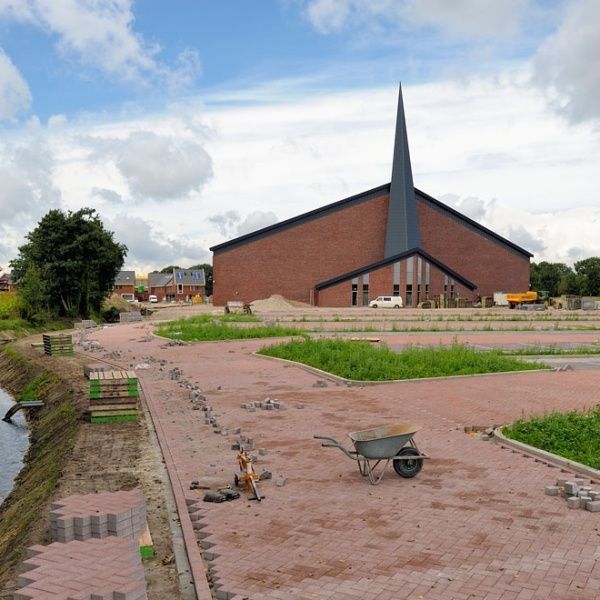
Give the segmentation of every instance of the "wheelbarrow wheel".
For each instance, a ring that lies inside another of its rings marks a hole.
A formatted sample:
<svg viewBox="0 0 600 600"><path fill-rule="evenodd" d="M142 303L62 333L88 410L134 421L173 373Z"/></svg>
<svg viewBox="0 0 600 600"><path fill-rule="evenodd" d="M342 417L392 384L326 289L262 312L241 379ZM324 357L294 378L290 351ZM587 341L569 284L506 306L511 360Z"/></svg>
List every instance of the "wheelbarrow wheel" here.
<svg viewBox="0 0 600 600"><path fill-rule="evenodd" d="M394 469L399 476L406 478L411 478L417 475L421 470L423 463L423 459L415 458L416 459L402 460L394 460L393 465ZM397 456L419 456L420 452L415 448L407 445L398 452Z"/></svg>

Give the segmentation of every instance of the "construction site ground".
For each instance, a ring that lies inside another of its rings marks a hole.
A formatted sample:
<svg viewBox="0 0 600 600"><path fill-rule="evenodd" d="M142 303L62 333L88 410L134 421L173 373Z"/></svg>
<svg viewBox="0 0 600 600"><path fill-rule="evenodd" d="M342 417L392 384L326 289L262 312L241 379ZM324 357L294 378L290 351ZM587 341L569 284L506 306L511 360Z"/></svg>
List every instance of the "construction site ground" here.
<svg viewBox="0 0 600 600"><path fill-rule="evenodd" d="M183 498L198 501L203 540L188 542L189 561L207 565L218 598L379 599L523 599L527 598L590 599L600 596L600 523L598 515L582 510L569 510L563 498L544 496L544 487L565 474L560 469L464 431L465 426L485 427L555 410L567 411L597 405L600 374L593 368L365 385L348 385L289 364L253 355L267 340L174 345L152 335L152 321L93 330L86 336L102 346L87 359L118 353L115 363L127 368L136 367L144 389L146 405L158 430L172 483ZM432 457L414 479L402 479L390 468L379 486L372 486L359 474L356 464L336 449L324 449L312 436L320 433L348 443L347 432L400 421L415 423L423 428L414 437L420 448ZM531 325L526 331L468 331L475 321L460 321L465 332L382 332L380 337L394 347L415 344L468 342L480 347L532 345L595 346L600 340L600 331L558 330L544 318L530 315ZM234 428L238 428L267 454L258 456L257 468L271 471L274 478L260 483L263 502L249 501L245 492L239 500L215 504L201 502L206 491L231 483L237 467ZM217 434L191 402L189 387L198 385L228 435ZM361 311L360 318L384 321L401 317L417 327L424 312L423 311ZM351 311L303 310L319 320L319 326L335 328ZM283 401L288 409L247 411L240 404L270 398ZM264 314L264 319L305 323L292 314ZM197 582L200 598L209 598L206 582ZM190 514L181 510L180 520L191 527ZM561 312L556 315L566 325L576 325ZM500 322L514 313L496 310ZM592 356L577 359L586 364L599 362ZM198 480L201 489L189 490L191 480ZM286 479L282 487L274 485L279 475ZM193 308L193 312L214 310L204 306ZM564 362L577 362L573 357L559 357ZM373 337L371 333L343 333ZM170 319L179 313L168 308ZM193 313L185 306L179 314ZM430 311L432 320L442 313Z"/></svg>

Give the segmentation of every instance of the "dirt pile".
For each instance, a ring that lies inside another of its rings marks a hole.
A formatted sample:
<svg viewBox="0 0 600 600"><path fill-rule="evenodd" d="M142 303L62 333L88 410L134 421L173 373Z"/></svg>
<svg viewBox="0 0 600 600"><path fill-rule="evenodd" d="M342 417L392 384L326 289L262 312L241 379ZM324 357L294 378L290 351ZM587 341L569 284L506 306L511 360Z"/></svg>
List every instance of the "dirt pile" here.
<svg viewBox="0 0 600 600"><path fill-rule="evenodd" d="M275 294L266 299L259 299L250 303L253 311L267 312L276 311L291 311L306 308L310 308L309 304L304 303L297 301L289 300L279 294Z"/></svg>

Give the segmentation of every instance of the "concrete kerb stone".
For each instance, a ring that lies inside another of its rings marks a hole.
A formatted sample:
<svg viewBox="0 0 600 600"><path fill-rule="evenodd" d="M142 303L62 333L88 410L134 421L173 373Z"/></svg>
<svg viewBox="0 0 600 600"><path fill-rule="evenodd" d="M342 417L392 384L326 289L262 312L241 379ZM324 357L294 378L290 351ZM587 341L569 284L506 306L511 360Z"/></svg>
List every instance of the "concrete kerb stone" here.
<svg viewBox="0 0 600 600"><path fill-rule="evenodd" d="M557 455L534 447L524 443L506 437L502 432L502 426L494 429L493 433L495 441L500 442L510 447L540 458L557 465L577 472L595 480L600 481L600 471L593 468Z"/></svg>
<svg viewBox="0 0 600 600"><path fill-rule="evenodd" d="M204 561L199 553L194 528L188 510L188 506L192 505L195 501L188 503L190 499L185 497L183 483L178 479L174 459L172 455L160 422L154 419L153 411L149 411L155 431L159 441L167 469L167 473L170 480L174 498L179 516L180 524L188 560L195 590L198 600L212 600L212 595L206 577L206 569ZM148 393L140 377L139 383L147 403L154 404L153 397Z"/></svg>
<svg viewBox="0 0 600 600"><path fill-rule="evenodd" d="M252 355L264 359L278 361L296 366L310 373L318 375L322 378L328 379L336 383L341 383L352 386L359 386L376 385L396 383L427 381L437 381L461 379L467 379L479 377L500 376L524 374L530 374L538 372L553 372L555 368L544 368L520 371L513 371L493 373L481 373L469 375L461 375L407 379L374 381L354 380L345 378L296 361L263 355L253 351Z"/></svg>

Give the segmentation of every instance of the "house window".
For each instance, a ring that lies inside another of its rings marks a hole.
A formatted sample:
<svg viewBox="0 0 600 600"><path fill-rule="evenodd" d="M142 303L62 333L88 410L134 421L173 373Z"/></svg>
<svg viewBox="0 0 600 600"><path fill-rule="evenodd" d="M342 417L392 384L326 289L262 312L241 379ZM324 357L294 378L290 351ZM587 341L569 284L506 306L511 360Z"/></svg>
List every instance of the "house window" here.
<svg viewBox="0 0 600 600"><path fill-rule="evenodd" d="M393 287L393 296L399 296L400 292L400 285L398 284L394 284Z"/></svg>
<svg viewBox="0 0 600 600"><path fill-rule="evenodd" d="M448 288L448 277L446 274L444 277L444 294L447 294Z"/></svg>
<svg viewBox="0 0 600 600"><path fill-rule="evenodd" d="M177 286L177 292L178 294L182 294L183 292L183 285L182 283L178 283Z"/></svg>
<svg viewBox="0 0 600 600"><path fill-rule="evenodd" d="M406 287L406 306L412 306L412 284L407 284Z"/></svg>
<svg viewBox="0 0 600 600"><path fill-rule="evenodd" d="M455 283L453 279L450 279L450 298L453 299L454 297L454 285Z"/></svg>
<svg viewBox="0 0 600 600"><path fill-rule="evenodd" d="M357 306L358 292L358 278L356 278L352 280L351 296L351 305L353 306Z"/></svg>
<svg viewBox="0 0 600 600"><path fill-rule="evenodd" d="M367 306L369 302L369 274L364 274L362 277L362 304L363 306Z"/></svg>
<svg viewBox="0 0 600 600"><path fill-rule="evenodd" d="M418 305L420 301L421 291L421 285L419 282L417 285L417 294L416 299Z"/></svg>
<svg viewBox="0 0 600 600"><path fill-rule="evenodd" d="M428 300L429 298L429 284L426 284L425 287L425 299Z"/></svg>
<svg viewBox="0 0 600 600"><path fill-rule="evenodd" d="M400 293L400 262L393 263L393 295L397 297Z"/></svg>

